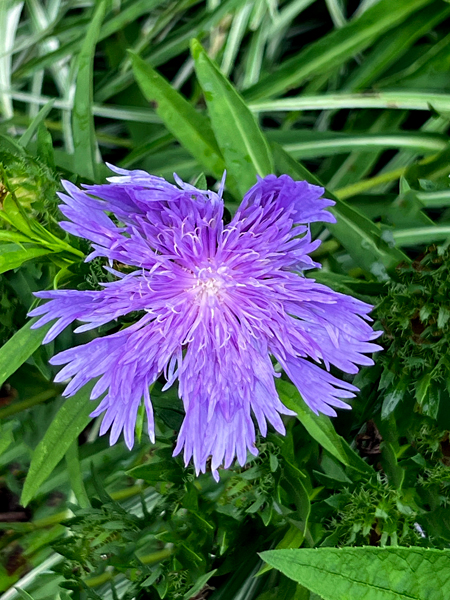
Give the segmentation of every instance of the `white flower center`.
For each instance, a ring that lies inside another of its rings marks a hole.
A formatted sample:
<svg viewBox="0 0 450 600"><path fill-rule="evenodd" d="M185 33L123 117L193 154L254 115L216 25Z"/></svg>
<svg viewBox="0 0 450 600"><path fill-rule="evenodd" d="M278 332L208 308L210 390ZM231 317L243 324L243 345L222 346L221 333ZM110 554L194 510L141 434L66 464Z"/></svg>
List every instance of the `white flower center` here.
<svg viewBox="0 0 450 600"><path fill-rule="evenodd" d="M219 267L219 269L214 269L211 267L199 268L195 274L195 282L192 289L196 295L197 299L201 302L207 302L215 299L220 300L222 292L228 287L227 280L230 276L225 272L229 269L226 267Z"/></svg>

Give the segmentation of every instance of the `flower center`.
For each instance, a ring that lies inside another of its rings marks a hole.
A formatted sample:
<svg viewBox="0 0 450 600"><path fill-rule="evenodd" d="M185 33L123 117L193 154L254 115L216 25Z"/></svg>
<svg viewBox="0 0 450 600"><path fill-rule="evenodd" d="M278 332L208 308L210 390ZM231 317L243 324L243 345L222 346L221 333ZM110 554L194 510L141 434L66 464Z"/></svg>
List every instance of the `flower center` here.
<svg viewBox="0 0 450 600"><path fill-rule="evenodd" d="M215 299L220 300L223 293L228 285L227 280L231 277L227 274L228 268L226 267L220 267L217 269L210 267L206 267L202 268L198 268L194 273L195 277L195 281L192 289L200 302L207 302Z"/></svg>

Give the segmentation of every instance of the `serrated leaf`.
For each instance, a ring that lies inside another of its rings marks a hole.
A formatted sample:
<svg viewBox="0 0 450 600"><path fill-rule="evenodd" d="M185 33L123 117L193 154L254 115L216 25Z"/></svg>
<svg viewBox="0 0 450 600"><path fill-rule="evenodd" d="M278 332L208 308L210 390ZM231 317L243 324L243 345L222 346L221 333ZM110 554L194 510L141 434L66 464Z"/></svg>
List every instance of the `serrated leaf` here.
<svg viewBox="0 0 450 600"><path fill-rule="evenodd" d="M271 155L267 142L254 117L242 98L207 55L204 49L197 40L192 40L191 49L194 58L196 74L204 93L213 130L225 161L227 170L237 182L239 190L243 195L256 181L256 175L263 176L274 172Z"/></svg>
<svg viewBox="0 0 450 600"><path fill-rule="evenodd" d="M90 394L94 384L92 382L86 385L73 396L67 399L54 418L43 438L34 451L28 474L24 486L21 498L21 503L24 507L34 498L38 491L40 486L46 479L64 456L73 442L88 424L90 420L90 413L94 410L96 403L90 401Z"/></svg>
<svg viewBox="0 0 450 600"><path fill-rule="evenodd" d="M276 384L282 402L290 409L296 412L299 420L311 436L331 454L346 466L350 466L360 472L367 473L373 473L372 469L360 456L356 454L345 440L337 434L330 419L323 414L317 415L306 405L296 388L291 384L282 380L278 380Z"/></svg>
<svg viewBox="0 0 450 600"><path fill-rule="evenodd" d="M261 553L261 557L272 566L326 600L446 600L450 595L450 552L446 551L413 547L405 548L396 547L382 548L369 547L353 548L349 547L290 550L273 550Z"/></svg>

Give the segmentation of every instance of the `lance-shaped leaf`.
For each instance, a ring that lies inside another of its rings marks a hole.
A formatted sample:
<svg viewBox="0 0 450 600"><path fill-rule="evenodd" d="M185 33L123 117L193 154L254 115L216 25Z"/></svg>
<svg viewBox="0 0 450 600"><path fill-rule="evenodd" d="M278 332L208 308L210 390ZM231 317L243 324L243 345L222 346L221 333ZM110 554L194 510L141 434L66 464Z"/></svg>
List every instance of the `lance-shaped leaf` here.
<svg viewBox="0 0 450 600"><path fill-rule="evenodd" d="M130 56L136 81L146 99L152 103L157 113L163 121L167 128L182 145L200 162L207 172L220 180L226 167L208 118L200 113L154 69L135 54L130 52Z"/></svg>
<svg viewBox="0 0 450 600"><path fill-rule="evenodd" d="M40 486L48 477L69 449L72 443L89 423L91 414L97 404L90 401L90 394L95 382L91 382L85 386L73 396L67 399L54 418L43 438L34 451L28 474L24 486L21 498L21 503L24 507L31 501L38 491Z"/></svg>
<svg viewBox="0 0 450 600"><path fill-rule="evenodd" d="M264 176L273 172L273 166L269 146L254 117L242 98L207 55L204 49L196 39L191 42L191 50L194 58L196 74L204 93L213 130L225 160L226 169L237 182L240 192L245 193L250 187L256 183L256 175Z"/></svg>

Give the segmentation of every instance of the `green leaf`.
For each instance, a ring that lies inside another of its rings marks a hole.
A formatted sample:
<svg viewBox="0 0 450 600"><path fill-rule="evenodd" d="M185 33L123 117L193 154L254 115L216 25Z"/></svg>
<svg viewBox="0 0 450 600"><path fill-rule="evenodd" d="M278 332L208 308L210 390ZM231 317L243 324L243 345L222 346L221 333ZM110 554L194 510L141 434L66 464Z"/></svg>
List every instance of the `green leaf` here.
<svg viewBox="0 0 450 600"><path fill-rule="evenodd" d="M0 423L0 455L3 454L14 441L14 437L12 429L13 427L13 422L9 421L3 424Z"/></svg>
<svg viewBox="0 0 450 600"><path fill-rule="evenodd" d="M200 593L207 583L211 577L213 577L217 570L215 569L211 571L198 578L194 586L183 596L183 600L189 600Z"/></svg>
<svg viewBox="0 0 450 600"><path fill-rule="evenodd" d="M32 596L25 591L19 588L16 587L14 588L19 596L24 600L34 600Z"/></svg>
<svg viewBox="0 0 450 600"><path fill-rule="evenodd" d="M203 90L214 132L224 157L227 170L237 182L240 192L245 193L250 187L256 183L256 175L264 176L273 172L273 166L270 151L266 140L255 119L242 98L210 59L197 39L191 42L191 50L194 58L197 77Z"/></svg>
<svg viewBox="0 0 450 600"><path fill-rule="evenodd" d="M355 69L346 83L344 88L354 91L370 88L371 84L391 65L407 52L417 39L427 34L440 22L447 17L450 11L450 7L441 1L435 2L419 11L403 22L395 30L380 38L377 43L359 67Z"/></svg>
<svg viewBox="0 0 450 600"><path fill-rule="evenodd" d="M218 179L222 177L225 168L225 164L216 140L208 118L195 110L192 105L149 65L135 54L130 52L131 60L136 80L140 87L143 94L148 101L153 103L156 111L163 121L167 128L176 138L203 166L207 171Z"/></svg>
<svg viewBox="0 0 450 600"><path fill-rule="evenodd" d="M336 205L330 209L337 219L336 224L326 224L329 230L347 250L357 264L380 280L388 279L387 273L403 261L409 262L409 258L397 248L389 246L381 237L381 231L372 221L350 205L338 198L328 190L325 190L325 197L335 201ZM295 179L304 179L313 184L321 186L321 182L302 165L295 160L277 144L272 144L274 158L278 171L289 175Z"/></svg>
<svg viewBox="0 0 450 600"><path fill-rule="evenodd" d="M369 8L358 18L352 20L343 27L324 36L281 64L277 71L268 75L246 91L244 95L246 99L252 99L265 98L279 94L289 89L297 87L318 73L328 72L332 69L344 63L369 46L379 36L405 20L406 17L423 6L430 3L430 0L398 0L394 3L390 0L381 0Z"/></svg>
<svg viewBox="0 0 450 600"><path fill-rule="evenodd" d="M356 454L344 439L337 434L330 419L322 414L316 415L306 404L295 387L288 382L279 379L276 384L281 400L286 407L296 412L299 420L312 437L331 454L346 466L350 466L360 472L373 474L373 470L360 456Z"/></svg>
<svg viewBox="0 0 450 600"><path fill-rule="evenodd" d="M90 421L90 414L97 404L90 401L90 394L94 384L92 382L86 385L73 396L67 399L54 418L43 438L34 451L28 474L24 486L21 498L21 503L24 507L34 498L40 487L67 452L74 441Z"/></svg>
<svg viewBox="0 0 450 600"><path fill-rule="evenodd" d="M405 471L398 463L396 454L393 446L389 442L383 441L381 445L382 452L382 465L390 483L397 489L401 489L405 476Z"/></svg>
<svg viewBox="0 0 450 600"><path fill-rule="evenodd" d="M26 261L51 253L52 251L46 248L29 244L20 245L13 243L0 244L0 273L3 273L21 266Z"/></svg>
<svg viewBox="0 0 450 600"><path fill-rule="evenodd" d="M19 140L19 142L24 148L28 145L39 126L44 120L47 116L53 107L55 100L56 99L52 99L44 105L40 110L36 116L32 121L24 133Z"/></svg>
<svg viewBox="0 0 450 600"><path fill-rule="evenodd" d="M74 160L75 171L94 181L96 173L96 142L94 122L92 113L93 93L93 64L95 50L105 12L105 1L103 0L98 5L88 29L78 59L78 72L76 80L76 90L74 100L73 118Z"/></svg>
<svg viewBox="0 0 450 600"><path fill-rule="evenodd" d="M38 319L32 319L11 337L0 349L0 387L38 348L52 324L49 324L38 329L31 329L31 327Z"/></svg>
<svg viewBox="0 0 450 600"><path fill-rule="evenodd" d="M83 478L80 462L78 448L78 441L76 438L66 451L65 457L70 483L79 505L82 508L86 508L91 506L90 501L85 488Z"/></svg>
<svg viewBox="0 0 450 600"><path fill-rule="evenodd" d="M369 547L351 548L347 547L291 550L274 550L263 552L260 556L270 565L326 600L445 600L450 596L450 551L411 547L407 548L394 547L384 548Z"/></svg>

